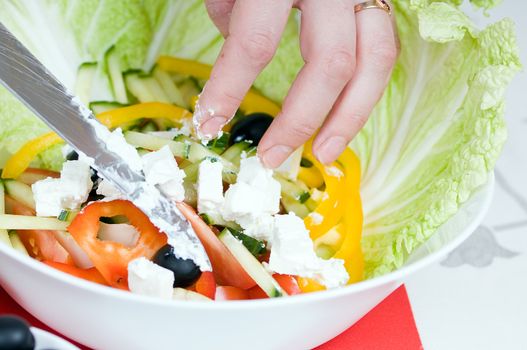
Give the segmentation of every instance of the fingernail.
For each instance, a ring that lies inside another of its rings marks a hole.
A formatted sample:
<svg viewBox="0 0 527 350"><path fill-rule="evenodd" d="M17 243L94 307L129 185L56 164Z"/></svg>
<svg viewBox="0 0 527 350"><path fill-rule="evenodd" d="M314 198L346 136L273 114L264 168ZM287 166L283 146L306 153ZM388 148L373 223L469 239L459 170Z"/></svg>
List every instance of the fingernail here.
<svg viewBox="0 0 527 350"><path fill-rule="evenodd" d="M317 159L322 163L327 165L337 159L340 154L344 151L347 146L347 142L345 138L341 136L333 136L324 141L320 146L318 146L315 152Z"/></svg>
<svg viewBox="0 0 527 350"><path fill-rule="evenodd" d="M262 156L262 161L264 165L268 168L274 169L282 164L293 151L291 147L283 145L275 145L264 152Z"/></svg>
<svg viewBox="0 0 527 350"><path fill-rule="evenodd" d="M224 126L228 121L228 118L223 116L212 116L212 117L203 122L200 127L200 131L203 135L208 136L212 136L217 134Z"/></svg>

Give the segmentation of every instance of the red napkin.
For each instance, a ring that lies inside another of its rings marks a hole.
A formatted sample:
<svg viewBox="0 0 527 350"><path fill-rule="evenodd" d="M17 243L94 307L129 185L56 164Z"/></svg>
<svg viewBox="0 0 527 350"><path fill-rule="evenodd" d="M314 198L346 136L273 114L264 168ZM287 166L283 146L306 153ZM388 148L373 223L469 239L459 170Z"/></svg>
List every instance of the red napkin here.
<svg viewBox="0 0 527 350"><path fill-rule="evenodd" d="M423 349L405 288L402 286L390 295L385 300L353 326L332 340L320 346L315 350L346 350L351 349L370 350L418 350ZM62 336L32 316L18 305L4 290L0 287L0 314L15 314L25 319L34 326L56 334ZM69 340L81 349L89 349L79 344Z"/></svg>

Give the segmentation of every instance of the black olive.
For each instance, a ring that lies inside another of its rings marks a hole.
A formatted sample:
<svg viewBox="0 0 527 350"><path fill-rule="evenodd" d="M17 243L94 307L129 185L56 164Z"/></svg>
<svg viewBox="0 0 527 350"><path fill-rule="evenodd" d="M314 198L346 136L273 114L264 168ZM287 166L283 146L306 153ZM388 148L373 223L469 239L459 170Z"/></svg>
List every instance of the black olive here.
<svg viewBox="0 0 527 350"><path fill-rule="evenodd" d="M257 146L264 134L266 132L273 120L273 117L265 113L253 113L241 118L232 126L231 131L231 136L229 141L230 145L244 141L252 141L252 145Z"/></svg>
<svg viewBox="0 0 527 350"><path fill-rule="evenodd" d="M99 178L98 173L95 169L91 168L90 167L91 176L91 180L94 184L98 184L100 177Z"/></svg>
<svg viewBox="0 0 527 350"><path fill-rule="evenodd" d="M79 159L79 155L76 151L72 151L66 156L66 160L71 161L77 160Z"/></svg>
<svg viewBox="0 0 527 350"><path fill-rule="evenodd" d="M22 319L15 316L2 316L0 319L0 349L7 350L13 349L20 350L32 350L35 346L35 339L27 323Z"/></svg>
<svg viewBox="0 0 527 350"><path fill-rule="evenodd" d="M197 265L190 259L182 259L175 256L173 247L167 244L160 249L155 255L153 259L154 263L172 271L174 274L174 287L187 287L193 284L201 275L201 271Z"/></svg>

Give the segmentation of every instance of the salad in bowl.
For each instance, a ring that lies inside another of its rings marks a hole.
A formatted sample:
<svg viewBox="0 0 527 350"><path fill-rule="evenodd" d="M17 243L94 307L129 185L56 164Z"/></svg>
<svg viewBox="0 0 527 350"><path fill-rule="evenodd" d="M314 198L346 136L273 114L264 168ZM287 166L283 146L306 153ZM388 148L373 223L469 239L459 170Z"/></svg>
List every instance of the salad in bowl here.
<svg viewBox="0 0 527 350"><path fill-rule="evenodd" d="M3 201L7 214L3 214L3 240L28 255L66 273L98 283L144 295L166 299L217 300L271 298L339 287L362 280L364 273L364 262L361 248L362 212L360 196L360 162L352 150L348 148L334 164L323 165L312 155L310 143L300 148L278 170L265 169L257 155L257 146L280 107L256 91L248 94L235 118L217 138L205 142L195 134L191 110L211 69L208 65L175 57L161 56L150 73L131 71L116 75L111 85L115 95L126 96L127 102L89 102L100 122L113 131L106 141L111 150L122 155L133 167L142 170L148 185L155 186L177 205L203 244L206 256L201 259L182 258L189 248L186 242L168 236L154 225L145 214L91 167L93 160L66 145L62 147L65 161L60 172L31 168L31 163L38 154L63 141L55 133L50 132L28 141L7 159L2 171ZM80 66L80 89L89 91L97 68L95 64ZM116 52L112 49L107 55L108 68L120 73ZM209 260L211 267L202 263Z"/></svg>
<svg viewBox="0 0 527 350"><path fill-rule="evenodd" d="M41 282L38 304L8 269L0 270L2 281L39 315L93 346L109 347L108 328L130 344L150 344L139 331L146 321L155 325L155 343L169 344L168 327L177 323L185 341L205 342L187 320L205 323L219 338L236 333L236 339L254 339L255 328L244 333L244 320L264 320L274 336L259 345L282 344L317 328L313 339L306 338L304 345L315 345L348 327L390 292L402 278L404 262L487 183L507 135L503 116L504 90L520 67L512 23L506 19L479 31L454 1L393 1L403 48L387 89L366 126L336 162L322 166L312 154L310 142L299 149L275 172L263 167L256 153L258 142L280 108L280 103L302 64L297 42L299 26L295 17L291 17L276 56L248 93L235 117L217 138L204 143L193 131L192 113L223 40L207 17L202 1L131 2L127 1L26 1L4 1L0 6L0 19L50 70L93 111L100 123L112 131L106 143L144 173L146 180L174 201L204 246L210 269L178 255L186 248L183 243L171 240L120 192L90 167L90 159L73 151L4 89L0 89L0 169L0 241L32 259L16 259L12 253L0 246L0 258L34 275L29 284ZM46 302L64 291L69 291L58 311L62 316L105 315L84 326L94 327L91 335L105 334L104 340L91 340L45 308ZM127 310L141 311L143 324L128 316ZM490 8L493 1L472 1L478 6ZM244 302L209 303L213 300L240 300ZM214 326L233 323L232 330ZM283 326L294 321L295 326L287 330ZM307 317L313 311L322 317Z"/></svg>

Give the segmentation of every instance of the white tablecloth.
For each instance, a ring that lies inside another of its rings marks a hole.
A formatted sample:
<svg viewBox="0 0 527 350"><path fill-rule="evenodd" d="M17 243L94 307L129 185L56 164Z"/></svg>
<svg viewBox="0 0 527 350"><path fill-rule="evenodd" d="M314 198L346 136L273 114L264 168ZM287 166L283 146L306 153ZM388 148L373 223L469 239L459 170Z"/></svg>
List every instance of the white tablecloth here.
<svg viewBox="0 0 527 350"><path fill-rule="evenodd" d="M496 194L488 216L473 236L445 260L413 276L407 283L408 292L425 349L467 350L472 349L527 349L527 73L522 72L513 83L507 95L507 107L506 116L509 128L509 139L496 169ZM490 19L479 15L478 22L483 23L505 17L512 17L517 24L518 41L523 64L527 66L527 1L506 0L496 9L492 10Z"/></svg>

